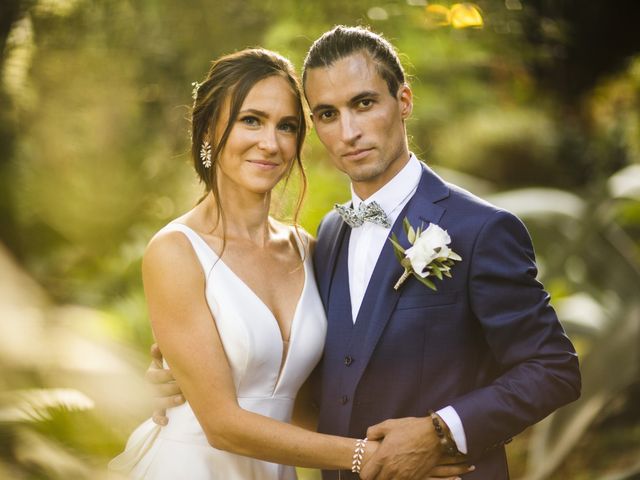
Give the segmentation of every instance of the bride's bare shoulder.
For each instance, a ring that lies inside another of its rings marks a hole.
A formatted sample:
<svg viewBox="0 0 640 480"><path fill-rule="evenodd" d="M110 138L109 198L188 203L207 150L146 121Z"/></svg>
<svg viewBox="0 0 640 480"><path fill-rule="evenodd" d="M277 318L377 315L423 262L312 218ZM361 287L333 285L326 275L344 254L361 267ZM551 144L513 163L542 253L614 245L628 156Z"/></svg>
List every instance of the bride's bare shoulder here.
<svg viewBox="0 0 640 480"><path fill-rule="evenodd" d="M190 242L186 235L182 232L178 230L163 228L154 235L146 246L142 261L142 267L143 273L163 275L169 271L175 274L181 271L185 271L196 270L197 263L197 259Z"/></svg>

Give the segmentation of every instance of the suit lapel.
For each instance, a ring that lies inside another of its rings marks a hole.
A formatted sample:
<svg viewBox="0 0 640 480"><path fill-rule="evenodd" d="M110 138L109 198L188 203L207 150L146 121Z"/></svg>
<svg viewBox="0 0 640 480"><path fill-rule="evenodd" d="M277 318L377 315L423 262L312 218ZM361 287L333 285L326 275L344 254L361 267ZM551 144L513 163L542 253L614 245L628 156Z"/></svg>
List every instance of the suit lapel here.
<svg viewBox="0 0 640 480"><path fill-rule="evenodd" d="M386 241L375 267L364 297L356 322L356 328L361 321L366 327L361 355L362 361L358 363L359 367L356 383L360 379L385 328L392 315L403 288L396 291L393 286L404 271L395 256L391 242ZM423 171L421 179L415 194L403 209L390 231L396 235L405 249L410 245L402 227L403 219L407 218L412 226L416 227L422 224L426 227L430 223L438 223L445 212L445 208L434 203L445 198L449 195L449 188L433 171L423 165Z"/></svg>
<svg viewBox="0 0 640 480"><path fill-rule="evenodd" d="M318 281L324 306L328 305L329 294L331 290L331 286L336 268L336 264L341 245L345 240L345 236L349 229L345 222L337 215L329 219L330 223L325 227L329 230L322 235L329 240L328 253L327 257L321 261L326 261L326 268L324 268L322 277Z"/></svg>

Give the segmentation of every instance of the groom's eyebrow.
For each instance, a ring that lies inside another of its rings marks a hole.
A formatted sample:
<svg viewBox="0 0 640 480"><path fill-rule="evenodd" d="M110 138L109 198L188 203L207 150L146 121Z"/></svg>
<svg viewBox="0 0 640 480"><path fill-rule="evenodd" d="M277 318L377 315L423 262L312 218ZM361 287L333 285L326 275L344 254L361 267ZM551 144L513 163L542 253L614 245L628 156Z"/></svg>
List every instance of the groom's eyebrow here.
<svg viewBox="0 0 640 480"><path fill-rule="evenodd" d="M372 98L376 99L380 97L380 93L376 91L371 90L367 90L359 93L350 98L348 102L349 106L356 104L364 99ZM319 111L330 110L337 108L333 105L329 104L317 104L312 110L312 114L316 115Z"/></svg>
<svg viewBox="0 0 640 480"><path fill-rule="evenodd" d="M380 95L378 92L374 91L365 91L358 94L351 98L349 102L351 105L356 104L361 101L365 99L370 99L372 98L377 99Z"/></svg>
<svg viewBox="0 0 640 480"><path fill-rule="evenodd" d="M332 105L328 104L317 104L312 110L312 115L316 115L317 113L321 111L334 109L336 108Z"/></svg>

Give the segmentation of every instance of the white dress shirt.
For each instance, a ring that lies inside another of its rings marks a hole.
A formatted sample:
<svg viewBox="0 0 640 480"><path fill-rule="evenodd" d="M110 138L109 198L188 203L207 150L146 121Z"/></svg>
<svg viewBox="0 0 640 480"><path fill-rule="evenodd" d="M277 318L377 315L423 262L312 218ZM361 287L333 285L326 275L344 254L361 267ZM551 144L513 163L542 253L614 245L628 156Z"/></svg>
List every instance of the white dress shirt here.
<svg viewBox="0 0 640 480"><path fill-rule="evenodd" d="M367 288L379 256L385 243L388 239L391 229L366 221L362 226L352 229L349 242L348 263L350 296L352 309L352 319L355 323ZM394 224L403 208L413 196L418 186L422 172L421 164L417 158L412 154L406 166L399 172L385 185L364 201L359 198L351 186L353 208L357 210L361 203L369 204L374 201L385 211L391 225ZM437 411L450 430L459 450L463 453L467 453L466 436L459 416L453 407L449 406Z"/></svg>

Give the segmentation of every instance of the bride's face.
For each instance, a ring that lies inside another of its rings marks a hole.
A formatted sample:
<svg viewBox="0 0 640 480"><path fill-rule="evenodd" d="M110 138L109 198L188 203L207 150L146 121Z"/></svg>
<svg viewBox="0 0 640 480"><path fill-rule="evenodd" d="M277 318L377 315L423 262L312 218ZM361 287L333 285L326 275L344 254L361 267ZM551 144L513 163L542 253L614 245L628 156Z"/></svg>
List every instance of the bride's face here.
<svg viewBox="0 0 640 480"><path fill-rule="evenodd" d="M295 96L286 80L278 76L272 76L260 81L250 90L241 107L226 143L215 164L218 169L218 184L223 189L227 187L245 189L255 193L268 193L290 169L296 154L296 143L298 128L298 112ZM228 123L229 115L228 101L217 124L215 135L219 138Z"/></svg>

